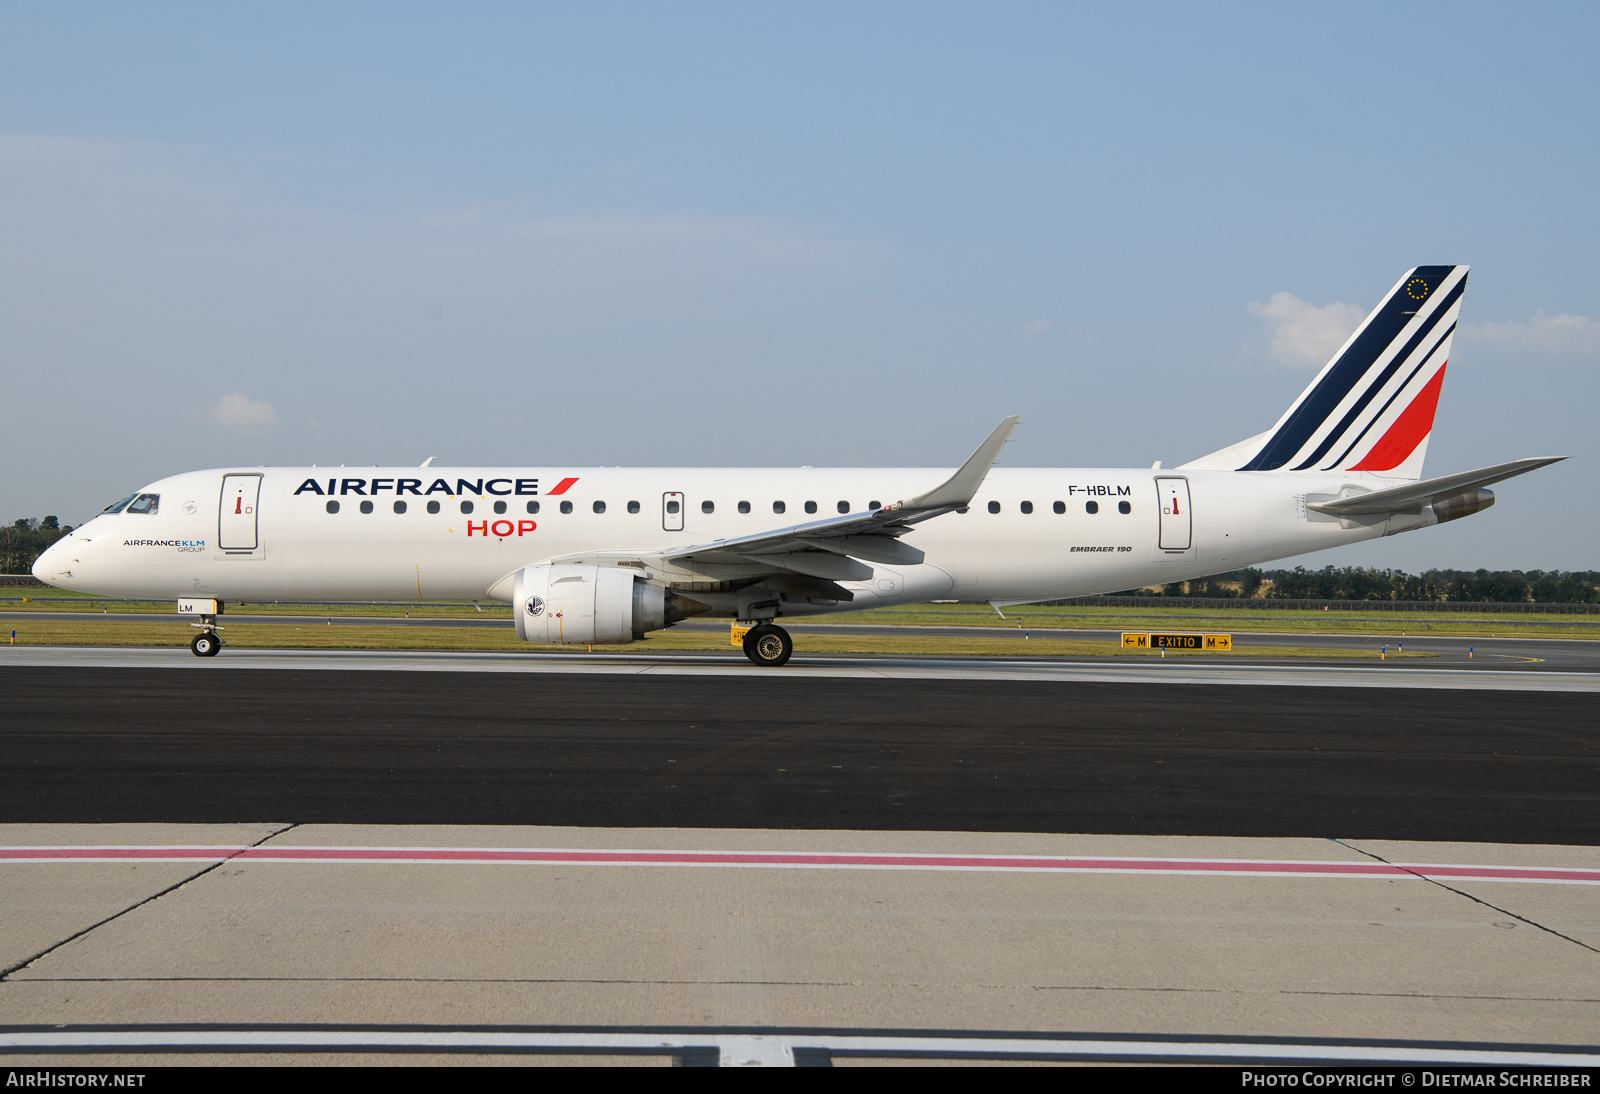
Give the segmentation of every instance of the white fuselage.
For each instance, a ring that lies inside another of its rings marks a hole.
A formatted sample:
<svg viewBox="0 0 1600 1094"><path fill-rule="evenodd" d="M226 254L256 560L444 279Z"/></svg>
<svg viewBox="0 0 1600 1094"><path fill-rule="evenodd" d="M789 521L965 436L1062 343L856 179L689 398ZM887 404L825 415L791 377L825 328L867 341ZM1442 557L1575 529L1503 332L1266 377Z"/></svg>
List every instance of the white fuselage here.
<svg viewBox="0 0 1600 1094"><path fill-rule="evenodd" d="M175 475L143 488L160 499L156 512L105 514L80 527L43 554L33 572L52 585L84 592L149 599L203 596L229 601L509 599L505 578L525 566L586 553L659 552L787 527L916 495L948 477L948 471L926 469L506 468L371 468L221 468ZM1335 496L1345 484L1382 485L1364 474L1316 475L1261 472L994 468L965 512L951 512L917 525L903 541L926 553L921 565L874 565L871 579L840 582L855 594L854 602L797 605L785 615L848 610L938 599L1021 601L1101 593L1204 576L1404 530L1390 522L1354 523L1307 512L1305 496ZM1182 484L1190 510L1162 526L1175 480Z"/></svg>

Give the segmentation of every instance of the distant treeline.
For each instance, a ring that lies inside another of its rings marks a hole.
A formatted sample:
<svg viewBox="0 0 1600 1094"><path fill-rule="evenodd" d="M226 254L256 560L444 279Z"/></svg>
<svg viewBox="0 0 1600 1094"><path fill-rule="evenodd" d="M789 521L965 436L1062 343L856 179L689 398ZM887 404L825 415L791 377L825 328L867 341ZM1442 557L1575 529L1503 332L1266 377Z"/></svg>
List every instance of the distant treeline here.
<svg viewBox="0 0 1600 1094"><path fill-rule="evenodd" d="M1133 590L1116 595L1175 597L1305 599L1372 601L1444 601L1506 603L1600 603L1600 571L1510 571L1431 569L1416 576L1402 571L1329 566L1319 570L1295 569L1266 571L1251 568L1195 580Z"/></svg>
<svg viewBox="0 0 1600 1094"><path fill-rule="evenodd" d="M61 526L56 516L50 515L40 519L34 518L18 519L10 527L0 527L0 573L15 574L28 574L38 556L58 539L72 531L72 526Z"/></svg>
<svg viewBox="0 0 1600 1094"><path fill-rule="evenodd" d="M1416 576L1397 570L1329 567L1321 569L1264 570L1249 568L1195 580L1126 591L1115 595L1211 598L1254 598L1352 600L1574 603L1600 603L1600 571L1470 571L1433 569ZM40 519L19 519L8 527L0 527L0 573L28 574L38 555L73 528L61 525L53 514Z"/></svg>

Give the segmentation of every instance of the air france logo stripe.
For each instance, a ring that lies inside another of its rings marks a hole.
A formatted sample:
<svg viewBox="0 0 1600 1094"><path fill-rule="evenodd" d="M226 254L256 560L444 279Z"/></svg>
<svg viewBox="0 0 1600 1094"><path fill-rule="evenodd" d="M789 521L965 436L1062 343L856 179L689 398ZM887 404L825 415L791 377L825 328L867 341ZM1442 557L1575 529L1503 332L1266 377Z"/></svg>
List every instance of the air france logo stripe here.
<svg viewBox="0 0 1600 1094"><path fill-rule="evenodd" d="M1377 423L1381 422L1395 401L1409 389L1415 380L1432 362L1441 349L1449 343L1457 324L1452 322L1450 327L1418 365L1411 372L1360 430L1337 458L1321 469L1328 470L1341 466ZM1440 365L1441 373L1447 363Z"/></svg>
<svg viewBox="0 0 1600 1094"><path fill-rule="evenodd" d="M1416 332L1403 349L1393 357L1389 363L1367 387L1336 428L1329 433L1311 456L1293 469L1304 470L1315 465L1354 425L1363 411L1393 377L1411 358L1421 344L1440 324L1442 318L1451 313L1464 290L1465 282L1464 277ZM1455 330L1456 322L1451 320L1445 333L1425 356L1430 356Z"/></svg>
<svg viewBox="0 0 1600 1094"><path fill-rule="evenodd" d="M1442 365L1428 383L1361 462L1351 467L1351 471L1379 471L1390 470L1405 461L1431 431L1445 370Z"/></svg>

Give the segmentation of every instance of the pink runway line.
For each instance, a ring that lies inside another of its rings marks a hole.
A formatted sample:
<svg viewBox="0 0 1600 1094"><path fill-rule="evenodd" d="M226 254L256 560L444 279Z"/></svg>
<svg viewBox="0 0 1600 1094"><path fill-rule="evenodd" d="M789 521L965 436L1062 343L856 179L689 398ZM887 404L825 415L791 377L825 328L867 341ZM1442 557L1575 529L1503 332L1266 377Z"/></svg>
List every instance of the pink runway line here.
<svg viewBox="0 0 1600 1094"><path fill-rule="evenodd" d="M1222 860L867 853L849 852L768 852L385 847L303 847L71 846L67 847L0 847L0 864L87 862L216 862L226 860L270 863L587 865L965 871L1052 873L1105 873L1387 879L1415 877L1570 884L1600 884L1600 869L1298 860Z"/></svg>

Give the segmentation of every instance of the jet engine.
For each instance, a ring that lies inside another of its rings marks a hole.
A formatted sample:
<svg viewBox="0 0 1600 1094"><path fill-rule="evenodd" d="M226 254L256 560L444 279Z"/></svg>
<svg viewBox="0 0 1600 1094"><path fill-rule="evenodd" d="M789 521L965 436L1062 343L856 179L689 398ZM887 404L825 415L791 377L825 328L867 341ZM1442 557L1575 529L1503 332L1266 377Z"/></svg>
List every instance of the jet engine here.
<svg viewBox="0 0 1600 1094"><path fill-rule="evenodd" d="M560 644L623 644L705 609L704 605L677 595L662 586L652 584L622 567L559 563L525 567L514 577L512 601L518 637L528 642Z"/></svg>

